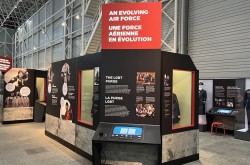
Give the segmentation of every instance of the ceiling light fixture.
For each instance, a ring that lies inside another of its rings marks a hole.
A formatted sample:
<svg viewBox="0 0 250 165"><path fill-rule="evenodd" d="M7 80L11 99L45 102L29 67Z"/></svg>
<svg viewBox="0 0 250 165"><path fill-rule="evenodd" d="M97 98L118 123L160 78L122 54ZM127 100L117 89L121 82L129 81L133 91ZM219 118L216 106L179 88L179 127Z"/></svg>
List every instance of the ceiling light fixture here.
<svg viewBox="0 0 250 165"><path fill-rule="evenodd" d="M66 23L64 22L63 21L61 25L63 26L66 26Z"/></svg>
<svg viewBox="0 0 250 165"><path fill-rule="evenodd" d="M78 13L75 18L78 19L80 19L80 17Z"/></svg>

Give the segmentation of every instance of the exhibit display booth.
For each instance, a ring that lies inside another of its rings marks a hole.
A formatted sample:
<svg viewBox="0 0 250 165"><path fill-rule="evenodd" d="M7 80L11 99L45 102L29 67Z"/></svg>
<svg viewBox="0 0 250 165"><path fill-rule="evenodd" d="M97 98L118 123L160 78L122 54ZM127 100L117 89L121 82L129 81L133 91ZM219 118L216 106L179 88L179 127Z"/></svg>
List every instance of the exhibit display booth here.
<svg viewBox="0 0 250 165"><path fill-rule="evenodd" d="M92 152L92 138L93 136L99 121L99 69L101 61L101 53L97 53L95 54L87 55L80 57L52 63L48 71L46 101L47 107L46 111L45 132L46 135L56 140L64 145L91 160Z"/></svg>
<svg viewBox="0 0 250 165"><path fill-rule="evenodd" d="M41 115L45 116L45 111L39 116L34 109L35 102L39 100L43 102L45 101L45 97L44 92L45 94L46 78L46 71L33 70L29 69L19 68L12 68L5 73L3 77L4 84L3 103L2 124L15 123L21 122L34 121L34 117L40 117ZM40 76L40 81L36 79Z"/></svg>
<svg viewBox="0 0 250 165"><path fill-rule="evenodd" d="M205 120L207 124L207 131L211 131L211 126L213 122L219 122L223 124L226 131L226 133L233 133L235 138L243 140L250 140L249 127L248 116L249 108L248 103L249 105L249 90L247 87L247 82L245 78L239 79L225 79L203 80L199 80L204 84L204 88L207 92L206 116ZM199 121L203 121L204 118Z"/></svg>
<svg viewBox="0 0 250 165"><path fill-rule="evenodd" d="M198 144L198 71L189 56L161 51L161 2L152 3L114 3L102 5L102 52L52 63L48 71L46 100L47 106L45 129L45 134L77 152L92 160L93 164L118 163L134 163L155 165L162 164L180 164L199 159Z"/></svg>
<svg viewBox="0 0 250 165"><path fill-rule="evenodd" d="M129 163L136 162L144 164L180 164L199 159L198 148L198 101L198 72L189 56L165 52L157 50L102 50L101 79L101 84L100 123L94 136L93 141L93 158L94 164L100 164L106 162L125 162Z"/></svg>
<svg viewBox="0 0 250 165"><path fill-rule="evenodd" d="M198 118L197 106L198 72L189 56L165 52L158 50L149 50L145 51L141 50L108 50L103 52L58 62L52 63L48 73L47 98L47 107L45 129L46 135L57 140L68 147L90 159L93 155L93 162L98 165L103 157L102 152L106 152L106 159L110 161L142 162L147 164L172 163L183 163L198 159ZM124 148L121 155L113 154L118 152L120 147ZM136 158L133 154L138 155Z"/></svg>

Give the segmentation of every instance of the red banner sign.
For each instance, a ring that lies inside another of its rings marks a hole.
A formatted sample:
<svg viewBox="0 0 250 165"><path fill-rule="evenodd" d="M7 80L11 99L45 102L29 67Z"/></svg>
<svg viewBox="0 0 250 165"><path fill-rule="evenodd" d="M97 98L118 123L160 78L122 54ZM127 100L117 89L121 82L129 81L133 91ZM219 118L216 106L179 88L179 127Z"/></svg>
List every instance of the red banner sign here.
<svg viewBox="0 0 250 165"><path fill-rule="evenodd" d="M10 69L12 68L12 59L10 58L5 57L1 56L0 57L0 71L5 72L6 72Z"/></svg>
<svg viewBox="0 0 250 165"><path fill-rule="evenodd" d="M106 4L102 6L102 49L161 49L161 26L162 20L161 22L162 14L161 16L162 2L147 2L145 3L118 3Z"/></svg>

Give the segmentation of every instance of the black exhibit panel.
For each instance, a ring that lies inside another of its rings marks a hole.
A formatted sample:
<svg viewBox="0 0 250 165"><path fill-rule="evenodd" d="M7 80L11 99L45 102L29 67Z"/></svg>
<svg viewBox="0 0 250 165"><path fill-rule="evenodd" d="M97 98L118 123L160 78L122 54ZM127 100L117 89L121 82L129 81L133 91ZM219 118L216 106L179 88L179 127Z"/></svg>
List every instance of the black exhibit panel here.
<svg viewBox="0 0 250 165"><path fill-rule="evenodd" d="M166 52L162 52L162 84L161 88L162 100L161 104L162 106L162 133L167 134L184 131L196 129L198 128L198 82L199 73L191 59L190 56Z"/></svg>
<svg viewBox="0 0 250 165"><path fill-rule="evenodd" d="M154 125L160 125L160 79L161 51L159 50L120 50L103 50L102 53L101 78L101 122L118 123L149 124Z"/></svg>
<svg viewBox="0 0 250 165"><path fill-rule="evenodd" d="M71 60L66 60L54 63L53 62L48 70L47 81L47 100L46 98L47 110L46 108L47 113L51 115L59 118L64 120L68 120L74 122L76 121L77 101L77 80L76 63L76 59L69 59Z"/></svg>
<svg viewBox="0 0 250 165"><path fill-rule="evenodd" d="M4 91L4 99L5 101L4 108L25 107L33 107L34 105L34 70L27 69L21 68L13 68L6 73L5 72L4 78L4 82L5 86Z"/></svg>
<svg viewBox="0 0 250 165"><path fill-rule="evenodd" d="M101 53L94 53L96 54L87 55L77 58L78 88L78 101L77 110L78 108L77 115L77 124L95 130L97 127L99 123L100 117L99 105L100 99L99 94L100 96L100 73L101 57Z"/></svg>
<svg viewBox="0 0 250 165"><path fill-rule="evenodd" d="M33 119L34 98L35 84L34 74L34 70L27 69L21 68L13 68L4 74L4 91L3 104L3 123L8 123L24 121L32 121Z"/></svg>
<svg viewBox="0 0 250 165"><path fill-rule="evenodd" d="M243 100L245 88L245 79L216 79L214 80L213 81L213 107L229 108L234 109L243 108Z"/></svg>

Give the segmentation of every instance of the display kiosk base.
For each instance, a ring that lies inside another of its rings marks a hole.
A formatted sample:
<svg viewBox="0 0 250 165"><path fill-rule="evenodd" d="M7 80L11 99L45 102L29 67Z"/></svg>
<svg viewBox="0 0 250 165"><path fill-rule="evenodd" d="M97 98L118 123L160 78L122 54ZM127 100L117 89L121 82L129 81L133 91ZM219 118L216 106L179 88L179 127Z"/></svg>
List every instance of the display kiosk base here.
<svg viewBox="0 0 250 165"><path fill-rule="evenodd" d="M159 145L144 144L134 143L129 143L109 142L103 142L93 141L93 164L96 165L109 163L114 164L115 162L118 164L126 163L127 164L131 164L135 163L145 165L159 165L160 163L158 158L159 152Z"/></svg>
<svg viewBox="0 0 250 165"><path fill-rule="evenodd" d="M205 124L206 125L201 125L200 123L199 128L199 132L206 132L207 130L207 125Z"/></svg>
<svg viewBox="0 0 250 165"><path fill-rule="evenodd" d="M111 161L131 163L139 162L145 165L156 165L160 164L159 160L160 146L161 142L160 131L160 125L149 125L131 124L111 123L107 123L101 122L98 127L92 141L93 161L93 165L103 164L107 161Z"/></svg>
<svg viewBox="0 0 250 165"><path fill-rule="evenodd" d="M241 130L234 131L234 137L237 139L243 140L250 141L250 132L245 132L247 131L243 129Z"/></svg>

